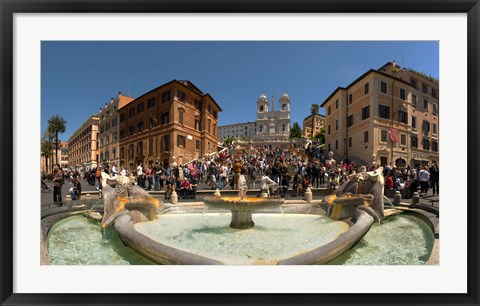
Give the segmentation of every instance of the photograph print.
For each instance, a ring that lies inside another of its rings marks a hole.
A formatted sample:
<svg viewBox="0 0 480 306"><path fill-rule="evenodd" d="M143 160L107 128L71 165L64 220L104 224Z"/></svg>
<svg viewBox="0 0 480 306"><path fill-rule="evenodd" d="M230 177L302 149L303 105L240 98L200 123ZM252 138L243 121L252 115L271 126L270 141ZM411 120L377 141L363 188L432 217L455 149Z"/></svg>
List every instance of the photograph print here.
<svg viewBox="0 0 480 306"><path fill-rule="evenodd" d="M439 90L439 41L41 41L41 48L41 240L41 265L439 265Z"/></svg>

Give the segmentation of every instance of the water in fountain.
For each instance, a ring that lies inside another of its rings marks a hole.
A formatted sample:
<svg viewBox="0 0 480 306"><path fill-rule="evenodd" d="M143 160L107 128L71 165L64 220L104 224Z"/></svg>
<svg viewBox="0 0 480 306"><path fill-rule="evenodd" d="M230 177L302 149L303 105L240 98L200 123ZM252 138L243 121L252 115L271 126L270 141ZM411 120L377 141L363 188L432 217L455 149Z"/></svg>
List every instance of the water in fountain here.
<svg viewBox="0 0 480 306"><path fill-rule="evenodd" d="M99 200L93 205L92 206L89 210L90 211L94 211L94 209L98 204L102 203L102 199Z"/></svg>
<svg viewBox="0 0 480 306"><path fill-rule="evenodd" d="M432 231L425 222L409 214L400 214L388 218L383 221L381 226L375 223L362 239L349 251L343 254L329 264L337 265L416 265L423 264L429 259L435 239Z"/></svg>
<svg viewBox="0 0 480 306"><path fill-rule="evenodd" d="M166 215L152 222L141 222L134 225L135 230L155 241L180 250L221 261L230 265L269 264L274 264L279 260L303 253L330 242L349 229L349 225L342 221L335 221L320 215L289 214L287 219L276 213L255 213L255 226L247 230L232 229L228 227L229 214L223 213L208 213L201 219L199 214L188 214Z"/></svg>
<svg viewBox="0 0 480 306"><path fill-rule="evenodd" d="M208 209L208 208L209 207L205 206L202 211L202 221L203 219L205 214Z"/></svg>
<svg viewBox="0 0 480 306"><path fill-rule="evenodd" d="M142 265L151 265L153 263L124 245L115 230L111 228L102 230L100 223L77 215L62 220L53 225L48 234L46 242L49 256L53 265L127 265L131 264Z"/></svg>

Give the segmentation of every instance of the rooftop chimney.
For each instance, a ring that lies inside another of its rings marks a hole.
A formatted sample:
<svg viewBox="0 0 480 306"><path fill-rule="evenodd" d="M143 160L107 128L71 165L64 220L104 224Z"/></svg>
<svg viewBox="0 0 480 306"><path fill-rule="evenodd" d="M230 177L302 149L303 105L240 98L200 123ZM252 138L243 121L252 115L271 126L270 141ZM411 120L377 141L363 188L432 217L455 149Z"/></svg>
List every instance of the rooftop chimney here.
<svg viewBox="0 0 480 306"><path fill-rule="evenodd" d="M101 113L102 112L102 108L99 108L99 112Z"/></svg>
<svg viewBox="0 0 480 306"><path fill-rule="evenodd" d="M271 112L274 112L274 98L272 94L272 100L271 98L272 104Z"/></svg>

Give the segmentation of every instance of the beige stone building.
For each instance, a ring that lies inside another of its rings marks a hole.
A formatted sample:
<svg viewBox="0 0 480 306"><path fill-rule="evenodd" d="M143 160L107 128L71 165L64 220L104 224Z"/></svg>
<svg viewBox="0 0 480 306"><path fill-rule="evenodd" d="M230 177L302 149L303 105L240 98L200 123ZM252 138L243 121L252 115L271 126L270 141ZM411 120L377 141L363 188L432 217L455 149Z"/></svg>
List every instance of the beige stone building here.
<svg viewBox="0 0 480 306"><path fill-rule="evenodd" d="M320 132L321 128L325 126L325 116L319 115L321 114L316 114L313 119L312 115L307 116L303 121L303 131L304 137L309 138L313 137L314 136L319 132ZM313 133L312 132L312 117L314 122Z"/></svg>
<svg viewBox="0 0 480 306"><path fill-rule="evenodd" d="M61 141L59 147L58 156L58 160L60 165L62 169L67 168L69 168L68 157L68 142L66 141Z"/></svg>
<svg viewBox="0 0 480 306"><path fill-rule="evenodd" d="M69 167L79 171L88 171L97 166L99 161L99 147L98 143L99 129L99 119L98 115L93 115L85 121L78 130L73 133L69 140L68 155Z"/></svg>
<svg viewBox="0 0 480 306"><path fill-rule="evenodd" d="M438 162L439 158L439 85L438 80L424 75L412 69L403 69L393 62L389 62L377 70L371 69L359 77L346 87L339 87L320 105L326 109L326 140L327 150L333 151L337 159L344 159L353 160L361 164L370 164L375 161L379 166L388 164L398 166L409 165L426 164L434 160Z"/></svg>
<svg viewBox="0 0 480 306"><path fill-rule="evenodd" d="M228 138L232 138L244 140L250 140L256 133L256 122L248 122L244 123L240 123L221 126L218 127L219 141L222 142Z"/></svg>
<svg viewBox="0 0 480 306"><path fill-rule="evenodd" d="M170 165L175 157L178 164L187 162L217 151L218 129L218 113L223 111L210 94L204 93L191 82L184 80L173 80L146 93L119 109L120 166L130 171L134 170L141 161L145 165L158 161L164 165Z"/></svg>
<svg viewBox="0 0 480 306"><path fill-rule="evenodd" d="M275 101L273 95L270 103L265 94L261 94L257 100L256 114L256 118L255 122L250 122L233 124L221 126L219 128L219 139L222 141L230 137L240 141L246 141L257 144L270 143L288 143L290 132L290 97L285 91L278 101L278 110L275 110Z"/></svg>
<svg viewBox="0 0 480 306"><path fill-rule="evenodd" d="M52 144L52 150L51 148L52 156L48 157L48 168L47 170L47 165L44 156L41 156L41 171L45 173L49 173L52 172L52 165L54 165L56 161L57 160L60 165L62 169L67 168L69 167L68 158L68 142L66 141L61 141L58 147L57 158L56 160L55 157L55 144Z"/></svg>
<svg viewBox="0 0 480 306"><path fill-rule="evenodd" d="M114 164L118 166L120 164L119 151L119 109L125 106L135 99L124 95L120 92L119 92L116 98L111 98L110 102L105 104L103 108L100 108L99 115L99 159L100 163L110 165Z"/></svg>

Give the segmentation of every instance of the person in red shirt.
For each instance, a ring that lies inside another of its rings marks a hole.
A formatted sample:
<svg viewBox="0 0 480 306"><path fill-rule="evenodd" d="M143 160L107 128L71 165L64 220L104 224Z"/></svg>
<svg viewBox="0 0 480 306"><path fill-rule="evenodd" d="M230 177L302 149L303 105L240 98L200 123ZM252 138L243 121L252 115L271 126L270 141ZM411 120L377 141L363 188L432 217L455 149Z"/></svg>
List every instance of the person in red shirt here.
<svg viewBox="0 0 480 306"><path fill-rule="evenodd" d="M394 184L393 181L392 174L390 173L387 174L387 179L385 181L385 187L387 187L389 189L393 189Z"/></svg>
<svg viewBox="0 0 480 306"><path fill-rule="evenodd" d="M184 179L181 185L180 194L181 197L186 197L189 193L190 189L191 191L191 186L190 182L187 177L184 177Z"/></svg>

